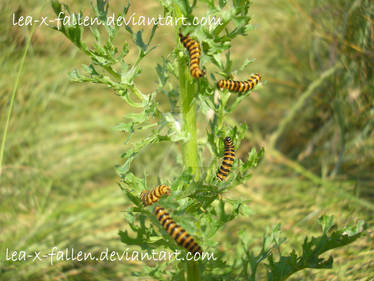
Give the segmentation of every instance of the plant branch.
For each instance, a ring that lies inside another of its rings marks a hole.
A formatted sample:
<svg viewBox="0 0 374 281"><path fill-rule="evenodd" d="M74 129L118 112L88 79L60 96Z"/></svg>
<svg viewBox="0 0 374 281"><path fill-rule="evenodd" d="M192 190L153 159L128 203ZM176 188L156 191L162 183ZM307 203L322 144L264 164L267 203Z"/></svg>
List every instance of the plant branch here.
<svg viewBox="0 0 374 281"><path fill-rule="evenodd" d="M179 57L179 72L180 94L180 101L182 106L183 122L183 130L188 133L188 140L184 143L182 147L183 161L186 168L191 168L196 177L200 176L198 168L199 165L197 149L196 119L196 108L195 89L192 78L187 70L189 70L187 60L183 57Z"/></svg>
<svg viewBox="0 0 374 281"><path fill-rule="evenodd" d="M196 262L192 260L187 262L187 281L197 281L201 280L200 272Z"/></svg>
<svg viewBox="0 0 374 281"><path fill-rule="evenodd" d="M196 103L194 82L193 79L189 73L188 62L184 56L180 56L178 62L180 101L182 107L183 121L183 130L188 133L188 140L182 144L183 163L186 168L191 168L195 178L199 177L197 141L196 126ZM200 272L195 261L187 261L187 281L201 281Z"/></svg>

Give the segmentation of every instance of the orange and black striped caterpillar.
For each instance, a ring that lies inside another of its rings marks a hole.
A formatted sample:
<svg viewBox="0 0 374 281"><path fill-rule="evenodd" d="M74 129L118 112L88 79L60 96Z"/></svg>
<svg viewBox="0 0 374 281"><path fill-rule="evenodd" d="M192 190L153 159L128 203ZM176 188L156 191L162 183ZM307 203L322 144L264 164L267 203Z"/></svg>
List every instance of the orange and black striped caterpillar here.
<svg viewBox="0 0 374 281"><path fill-rule="evenodd" d="M192 39L189 35L183 36L184 35L180 32L179 32L179 36L181 41L186 49L188 50L190 58L190 72L193 77L198 78L202 77L205 73L200 67L200 61L201 51L200 44L196 41Z"/></svg>
<svg viewBox="0 0 374 281"><path fill-rule="evenodd" d="M140 198L145 206L147 206L151 205L156 202L159 201L160 197L164 195L170 195L170 187L165 185L159 185L152 190L150 191L142 191L140 195Z"/></svg>
<svg viewBox="0 0 374 281"><path fill-rule="evenodd" d="M193 254L199 253L202 254L202 250L200 246L195 242L191 235L190 235L180 226L174 222L174 221L166 211L164 208L157 206L154 209L156 217L160 222L165 230L173 237L177 244L183 247L187 250Z"/></svg>
<svg viewBox="0 0 374 281"><path fill-rule="evenodd" d="M224 151L224 156L222 164L219 169L217 173L217 176L219 180L224 181L226 178L232 167L233 163L235 159L235 152L233 143L231 138L227 136L224 140L224 146L225 144Z"/></svg>
<svg viewBox="0 0 374 281"><path fill-rule="evenodd" d="M252 89L258 84L261 79L261 75L259 74L252 74L249 79L245 81L222 80L217 81L217 85L219 88L223 88L236 92L245 92Z"/></svg>

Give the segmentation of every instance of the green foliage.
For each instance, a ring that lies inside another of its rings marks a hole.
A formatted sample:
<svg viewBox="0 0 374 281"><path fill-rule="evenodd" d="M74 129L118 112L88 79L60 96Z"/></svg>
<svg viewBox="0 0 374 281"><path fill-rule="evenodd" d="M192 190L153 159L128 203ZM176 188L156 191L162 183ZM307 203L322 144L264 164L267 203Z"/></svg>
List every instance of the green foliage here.
<svg viewBox="0 0 374 281"><path fill-rule="evenodd" d="M281 280L286 280L289 276L298 271L303 269L310 268L322 269L324 268L332 268L333 259L331 256L327 259L319 257L325 252L351 243L361 236L363 230L365 229L363 220L354 225L352 225L328 234L328 230L332 228L333 224L332 217L323 216L319 220L322 226L323 232L322 236L310 238L306 237L302 246L302 255L297 256L295 249L287 256L280 255L278 262L274 262L273 255L268 256L270 272L267 279L272 281ZM276 243L276 246L279 247L280 243Z"/></svg>
<svg viewBox="0 0 374 281"><path fill-rule="evenodd" d="M240 233L241 243L245 254L241 261L241 265L238 269L243 280L257 280L256 275L258 266L265 261L267 261L267 281L278 281L285 280L291 275L298 271L309 268L320 269L331 268L334 260L331 256L327 259L319 256L332 249L340 247L351 243L361 236L366 227L364 222L360 220L357 224L346 226L341 229L333 231L336 226L333 222L333 216L322 216L319 220L323 232L321 236L317 237L305 238L302 247L302 252L299 256L294 249L287 255L282 255L281 246L287 239L280 237L280 225L276 225L272 230L265 235L260 253L256 255L251 251L245 231ZM275 262L275 250L278 257Z"/></svg>
<svg viewBox="0 0 374 281"><path fill-rule="evenodd" d="M125 39L136 45L139 50L134 64L127 63L130 48L126 41L120 49L114 46L114 40L120 31L120 27L106 25L102 31L93 26L90 30L96 43L90 46L83 41L83 28L77 24L55 28L61 32L91 59L91 64L83 66L83 73L75 69L71 74L72 81L97 83L109 87L133 109L115 129L126 133L130 147L122 155L123 163L116 168L121 178L121 189L134 206L127 210L125 217L131 231L120 232L122 242L128 245L136 245L147 251L154 249L180 249L164 230L151 211L153 207L143 207L139 199L140 192L150 188L147 175L137 175L133 169L133 163L139 155L149 147L165 141L169 146L182 146L183 163L178 162L175 168L182 171L177 177L157 179L161 183L171 185L172 194L167 198L162 198L160 202L172 215L175 220L193 235L206 252L213 252L218 255L217 261L202 261L198 267L203 270L202 280L255 280L257 265L268 260L268 280L284 280L296 271L306 268L322 268L331 267L332 259L325 260L319 257L323 252L353 242L364 231L361 224L328 234L332 221L323 217L323 236L304 240L303 253L299 257L294 250L287 256L280 255L279 261L275 261L271 250L275 247L279 249L284 240L280 238L280 227L276 226L270 234L265 235L263 247L259 255L254 256L246 246L240 263L234 262L222 252L217 251L217 244L214 240L214 235L229 222L240 216L247 216L251 213L245 201L221 198L223 193L247 181L251 176L251 170L258 165L264 154L264 150L251 150L245 160L236 159L227 181L220 183L216 178L216 172L223 154L223 137L230 136L238 149L248 131L245 123L234 126L228 125L227 118L250 93L239 94L216 90L216 76L212 74L197 80L192 78L188 72L186 51L178 39L179 29L200 41L203 51L202 66L211 65L215 67L215 74L224 77L230 77L234 72L230 55L231 40L244 35L251 29L249 13L250 2L242 0L220 1L205 0L200 3L207 5L206 16L222 18L222 25L175 27L176 48L157 65L158 83L157 88L149 93L142 93L134 81L141 76L140 62L155 48L151 44L158 26L153 27L147 39L142 30L135 31L127 25ZM173 262L147 268L143 273L162 280L184 280L184 265ZM184 17L191 23L198 2L161 0L165 16ZM105 22L107 18L108 5L106 1L98 0L95 9L96 17ZM162 112L156 99L160 93L168 98L170 112ZM72 15L68 7L53 1L52 6L56 14L65 13ZM206 129L206 136L197 142L197 132ZM129 142L135 133L142 136L140 141ZM239 69L244 70L252 60L247 58ZM119 16L125 17L130 9L127 5ZM193 274L192 269L187 269L187 278ZM202 127L208 118L208 128ZM241 239L245 240L245 232L241 232ZM101 35L105 30L106 40ZM201 159L208 163L204 166Z"/></svg>

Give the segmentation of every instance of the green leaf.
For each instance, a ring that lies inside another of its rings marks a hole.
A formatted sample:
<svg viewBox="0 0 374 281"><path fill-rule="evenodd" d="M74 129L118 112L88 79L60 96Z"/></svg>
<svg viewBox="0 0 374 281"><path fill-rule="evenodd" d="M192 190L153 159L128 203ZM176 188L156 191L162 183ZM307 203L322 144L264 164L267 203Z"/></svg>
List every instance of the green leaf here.
<svg viewBox="0 0 374 281"><path fill-rule="evenodd" d="M227 2L227 0L219 0L219 7L222 8L226 6Z"/></svg>
<svg viewBox="0 0 374 281"><path fill-rule="evenodd" d="M133 133L134 131L134 124L133 122L131 123L121 123L113 127L113 130L116 131L124 131L129 133Z"/></svg>
<svg viewBox="0 0 374 281"><path fill-rule="evenodd" d="M102 22L106 22L107 18L107 14L109 6L108 1L98 0L96 2L96 13L98 17Z"/></svg>
<svg viewBox="0 0 374 281"><path fill-rule="evenodd" d="M333 221L333 216L322 216L319 220L320 225L321 223L322 229L324 234L327 234L332 227L334 226Z"/></svg>
<svg viewBox="0 0 374 281"><path fill-rule="evenodd" d="M144 215L140 215L137 219L132 222L128 219L127 221L132 230L137 232L135 237L130 236L127 230L125 231L120 231L119 234L122 242L127 245L137 245L142 247L140 248L148 250L156 248L162 246L167 247L168 245L164 240L160 239L155 240L156 234L152 226L146 226L145 221L146 217Z"/></svg>
<svg viewBox="0 0 374 281"><path fill-rule="evenodd" d="M59 1L54 0L50 2L52 3L51 4L52 8L57 16L58 15L59 15L62 10L62 6L59 2Z"/></svg>
<svg viewBox="0 0 374 281"><path fill-rule="evenodd" d="M142 123L148 119L148 114L145 112L141 112L139 113L130 113L125 115L125 118L128 119L129 119L136 123Z"/></svg>
<svg viewBox="0 0 374 281"><path fill-rule="evenodd" d="M144 42L142 38L142 31L138 31L136 34L136 45L138 46L145 52L147 48L147 46Z"/></svg>
<svg viewBox="0 0 374 281"><path fill-rule="evenodd" d="M302 248L303 250L302 255L298 257L294 250L287 256L280 256L279 260L275 262L272 256L269 256L269 264L268 281L277 281L286 280L289 276L298 271L307 268L312 268L319 269L332 267L333 259L331 256L327 259L319 257L320 255L329 250L343 246L351 243L361 236L365 228L365 224L362 222L357 223L356 225L345 227L328 235L327 232L333 224L332 217L324 216L318 220L323 225L323 233L320 237L305 238Z"/></svg>
<svg viewBox="0 0 374 281"><path fill-rule="evenodd" d="M246 58L246 59L240 67L239 70L242 71L250 64L254 62L256 60L254 59L250 59Z"/></svg>

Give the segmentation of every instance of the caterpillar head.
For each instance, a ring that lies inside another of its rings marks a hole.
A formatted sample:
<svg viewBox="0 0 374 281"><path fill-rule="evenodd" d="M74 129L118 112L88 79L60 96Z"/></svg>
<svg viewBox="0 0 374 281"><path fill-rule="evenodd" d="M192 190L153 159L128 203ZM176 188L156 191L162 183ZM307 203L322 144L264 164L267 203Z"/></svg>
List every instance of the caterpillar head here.
<svg viewBox="0 0 374 281"><path fill-rule="evenodd" d="M232 143L232 139L230 137L226 137L224 140L224 142L229 144Z"/></svg>
<svg viewBox="0 0 374 281"><path fill-rule="evenodd" d="M253 74L258 77L258 80L261 80L262 78L262 77L259 73L255 73L257 74Z"/></svg>

